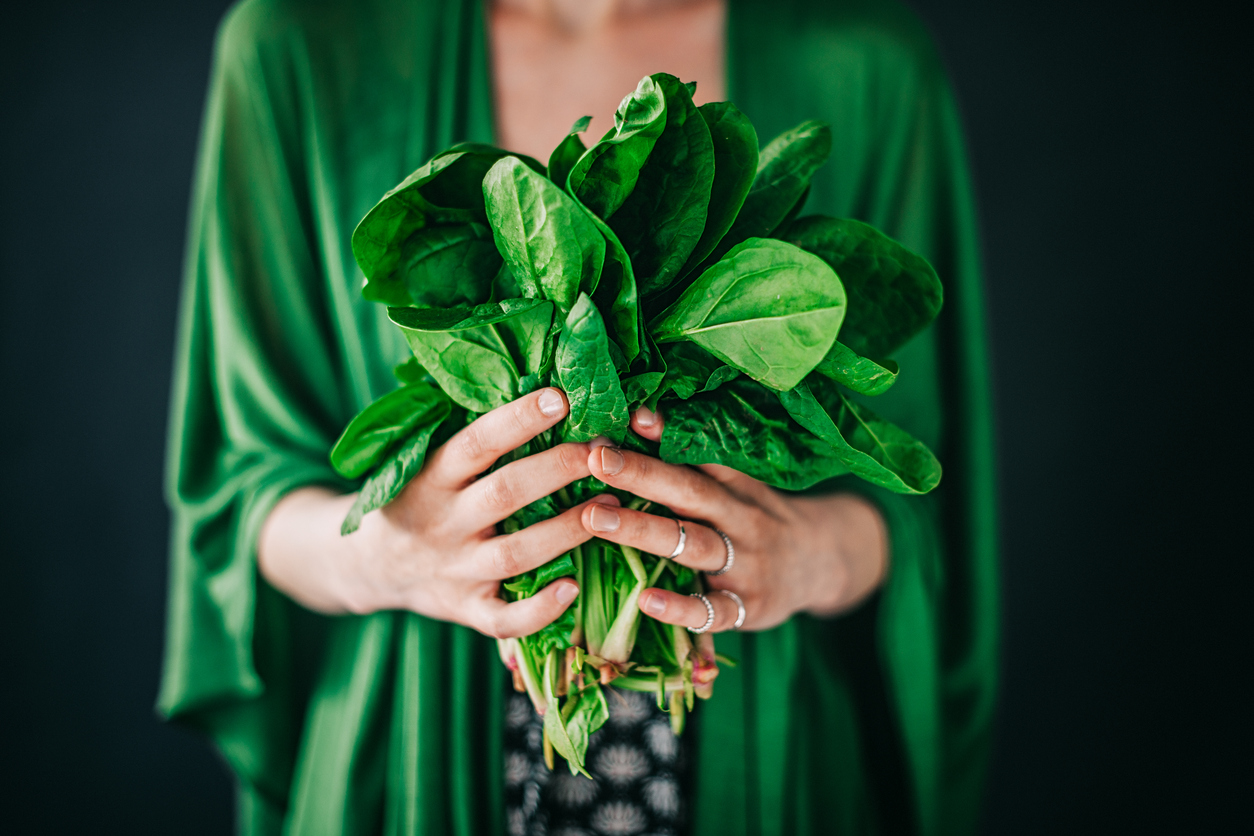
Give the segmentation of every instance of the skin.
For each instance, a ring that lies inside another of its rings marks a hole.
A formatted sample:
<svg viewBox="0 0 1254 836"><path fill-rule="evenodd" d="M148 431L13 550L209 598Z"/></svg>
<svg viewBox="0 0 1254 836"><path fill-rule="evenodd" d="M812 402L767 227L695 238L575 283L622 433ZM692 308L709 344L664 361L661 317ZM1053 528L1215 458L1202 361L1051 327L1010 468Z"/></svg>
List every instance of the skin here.
<svg viewBox="0 0 1254 836"><path fill-rule="evenodd" d="M668 507L684 519L688 544L676 561L706 572L722 568L727 554L716 527L731 537L737 553L733 570L707 580L710 589L737 592L746 605L745 631L769 628L802 611L826 617L855 607L883 581L888 565L888 538L878 510L858 496L790 497L730 468L674 466L600 442L564 445L509 464L481 478L497 459L564 419L569 406L562 392L547 388L484 415L432 453L423 470L391 505L366 515L358 532L342 538L338 529L354 498L311 486L284 496L268 516L259 540L259 571L268 582L307 608L329 614L403 609L466 625L498 639L531 634L559 616L579 594L573 579L558 580L530 599L507 604L497 596L500 581L543 564L595 536L669 556L679 540L675 520L621 508L612 496L601 497L512 535L497 535L495 525L523 506L587 475ZM612 124L612 105L643 76L660 68L699 82L697 102L725 99L723 64L724 5L716 0L498 0L490 18L500 144L544 159L580 115L594 115L594 137ZM640 595L641 610L663 622L700 627L708 615L699 600L652 588ZM738 610L727 595L709 594L716 616L713 631L730 630ZM645 438L661 438L663 417L642 409L633 416L632 429Z"/></svg>

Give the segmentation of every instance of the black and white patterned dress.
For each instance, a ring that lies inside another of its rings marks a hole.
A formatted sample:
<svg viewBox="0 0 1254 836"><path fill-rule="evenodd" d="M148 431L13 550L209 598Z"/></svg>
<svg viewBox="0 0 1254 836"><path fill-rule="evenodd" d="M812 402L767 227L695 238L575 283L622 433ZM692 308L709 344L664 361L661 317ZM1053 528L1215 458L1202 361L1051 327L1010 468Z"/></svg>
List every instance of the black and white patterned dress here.
<svg viewBox="0 0 1254 836"><path fill-rule="evenodd" d="M687 832L688 796L687 749L691 728L680 738L672 733L668 715L657 707L654 696L608 688L609 721L589 739L588 768L594 779L571 774L559 756L552 772L544 764L542 742L543 722L525 694L511 693L506 705L504 763L507 834L513 836L680 836Z"/></svg>

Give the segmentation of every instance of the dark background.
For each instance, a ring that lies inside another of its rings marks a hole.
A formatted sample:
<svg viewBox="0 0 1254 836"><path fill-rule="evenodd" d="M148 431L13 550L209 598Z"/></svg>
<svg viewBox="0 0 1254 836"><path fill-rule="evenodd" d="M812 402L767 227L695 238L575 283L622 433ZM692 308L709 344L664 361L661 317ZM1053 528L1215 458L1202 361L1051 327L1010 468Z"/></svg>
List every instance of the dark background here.
<svg viewBox="0 0 1254 836"><path fill-rule="evenodd" d="M1237 19L1205 4L918 2L951 68L967 124L983 222L997 390L1004 519L1005 687L984 829L991 834L1223 832L1251 787L1249 711L1249 591L1247 410L1239 393L1248 386L1251 188L1249 44ZM231 831L231 780L206 744L153 718L163 626L167 517L161 494L164 427L190 175L214 29L225 2L40 3L5 10L0 42L0 434L4 444L0 537L3 544L2 807L8 832L225 834Z"/></svg>

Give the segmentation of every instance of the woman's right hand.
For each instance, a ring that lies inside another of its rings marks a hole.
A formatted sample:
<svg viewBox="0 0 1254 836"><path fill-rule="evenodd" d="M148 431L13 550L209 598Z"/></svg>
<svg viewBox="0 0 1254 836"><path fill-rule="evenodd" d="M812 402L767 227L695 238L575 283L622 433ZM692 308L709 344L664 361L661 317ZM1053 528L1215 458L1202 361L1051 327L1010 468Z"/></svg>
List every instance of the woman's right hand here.
<svg viewBox="0 0 1254 836"><path fill-rule="evenodd" d="M390 609L405 609L438 619L460 623L497 638L529 635L559 617L579 593L571 578L559 579L528 599L506 604L498 595L500 581L540 566L592 537L580 520L585 503L510 535L496 535L496 525L518 509L588 475L589 444L566 443L510 463L480 478L497 460L558 423L569 411L565 396L556 389L542 389L481 416L430 455L422 471L390 505L366 515L357 533L341 538L338 527L353 500L316 487L292 492L276 505L261 532L259 568L270 583L312 610L361 614ZM616 504L616 498L606 495L589 501Z"/></svg>

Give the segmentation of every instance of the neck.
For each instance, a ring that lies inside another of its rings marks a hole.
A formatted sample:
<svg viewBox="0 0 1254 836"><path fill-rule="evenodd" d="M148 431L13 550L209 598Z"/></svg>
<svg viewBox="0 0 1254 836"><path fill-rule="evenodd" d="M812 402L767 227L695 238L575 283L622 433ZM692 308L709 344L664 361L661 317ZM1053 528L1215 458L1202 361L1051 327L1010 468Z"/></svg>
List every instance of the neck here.
<svg viewBox="0 0 1254 836"><path fill-rule="evenodd" d="M492 0L495 6L546 21L571 34L587 33L600 27L612 19L638 16L693 4L702 0Z"/></svg>

